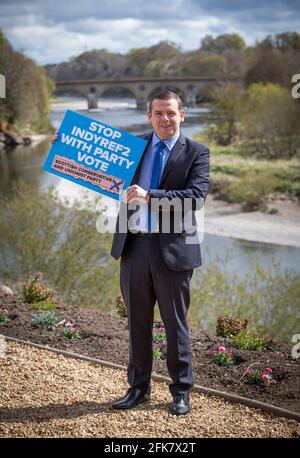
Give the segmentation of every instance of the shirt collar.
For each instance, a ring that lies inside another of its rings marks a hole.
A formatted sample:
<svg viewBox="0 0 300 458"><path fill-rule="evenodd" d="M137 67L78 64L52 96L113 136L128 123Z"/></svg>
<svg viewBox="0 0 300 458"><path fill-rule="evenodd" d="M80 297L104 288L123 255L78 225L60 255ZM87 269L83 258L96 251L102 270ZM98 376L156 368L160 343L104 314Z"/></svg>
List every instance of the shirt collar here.
<svg viewBox="0 0 300 458"><path fill-rule="evenodd" d="M172 137L166 140L163 140L163 141L166 145L168 147L169 151L171 151L178 139L180 135L180 131ZM152 142L152 147L154 147L157 143L161 141L154 131L153 133Z"/></svg>

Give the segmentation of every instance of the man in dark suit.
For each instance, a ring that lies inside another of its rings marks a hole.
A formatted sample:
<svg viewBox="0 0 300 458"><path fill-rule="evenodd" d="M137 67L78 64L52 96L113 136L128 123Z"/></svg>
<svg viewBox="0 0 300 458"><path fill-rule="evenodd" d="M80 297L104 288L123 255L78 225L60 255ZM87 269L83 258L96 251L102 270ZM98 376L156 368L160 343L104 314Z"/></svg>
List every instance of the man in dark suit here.
<svg viewBox="0 0 300 458"><path fill-rule="evenodd" d="M169 91L164 91L151 98L149 105L148 118L153 128L153 133L144 136L148 143L121 207L112 246L111 254L116 259L121 258L121 271L120 275L121 291L127 307L130 345L129 349L128 380L130 387L125 396L112 405L117 409L129 409L139 404L150 400L152 361L152 334L155 302L157 301L166 332L167 342L167 366L172 382L169 387L174 400L170 405L171 412L178 415L186 414L190 411L189 400L189 390L193 385L192 358L187 317L190 300L190 282L194 269L201 264L200 244L195 227L195 210L202 207L209 188L209 148L184 137L180 131L180 126L184 119L183 103L177 95ZM138 212L133 212L130 206L139 203ZM163 225L166 216L170 222L169 227ZM128 225L124 231L124 217Z"/></svg>

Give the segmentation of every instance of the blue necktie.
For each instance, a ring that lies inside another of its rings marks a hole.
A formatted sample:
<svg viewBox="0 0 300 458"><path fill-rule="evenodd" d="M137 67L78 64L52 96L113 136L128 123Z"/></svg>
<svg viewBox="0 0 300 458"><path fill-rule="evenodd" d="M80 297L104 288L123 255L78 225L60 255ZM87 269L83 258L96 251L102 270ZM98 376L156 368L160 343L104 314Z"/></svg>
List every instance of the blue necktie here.
<svg viewBox="0 0 300 458"><path fill-rule="evenodd" d="M158 189L161 174L163 161L163 151L166 146L166 145L162 140L155 145L155 149L156 149L154 162L150 187L150 189ZM148 232L152 232L153 229L154 231L156 219L154 213L151 213L151 207L149 203L148 210Z"/></svg>

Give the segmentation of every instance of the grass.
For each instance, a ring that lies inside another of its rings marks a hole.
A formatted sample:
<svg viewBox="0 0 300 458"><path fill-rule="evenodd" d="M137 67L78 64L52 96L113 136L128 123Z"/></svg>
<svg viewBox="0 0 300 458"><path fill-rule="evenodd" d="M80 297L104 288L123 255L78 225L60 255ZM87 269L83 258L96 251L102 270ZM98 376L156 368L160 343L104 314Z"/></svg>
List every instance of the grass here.
<svg viewBox="0 0 300 458"><path fill-rule="evenodd" d="M254 209L257 203L259 208L268 195L275 197L284 194L291 198L300 198L300 162L299 158L287 159L274 159L270 160L263 158L259 151L254 151L253 147L242 145L236 145L220 146L208 140L205 133L194 136L194 139L209 145L211 152L211 180L212 182L211 191L216 193L219 198L232 202L244 202L250 210L254 199ZM247 193L251 194L250 201L250 205L247 199Z"/></svg>

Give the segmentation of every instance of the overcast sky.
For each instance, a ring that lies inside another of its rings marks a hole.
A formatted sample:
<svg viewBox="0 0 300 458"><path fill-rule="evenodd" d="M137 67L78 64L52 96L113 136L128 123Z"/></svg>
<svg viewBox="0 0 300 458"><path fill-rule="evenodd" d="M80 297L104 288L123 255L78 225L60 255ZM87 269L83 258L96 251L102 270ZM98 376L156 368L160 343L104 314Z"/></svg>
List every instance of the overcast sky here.
<svg viewBox="0 0 300 458"><path fill-rule="evenodd" d="M60 0L0 0L0 26L15 49L20 50L41 64L61 62L92 48L105 48L110 51L123 53L133 48L150 46L162 40L170 40L181 46L182 50L193 50L198 48L202 37L208 34L215 36L224 33L238 33L244 38L247 44L251 44L269 34L274 34L286 31L300 31L300 0L144 0Z"/></svg>

